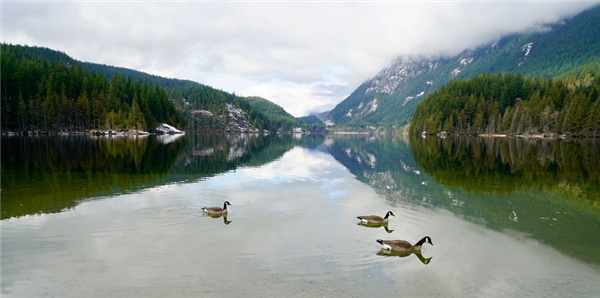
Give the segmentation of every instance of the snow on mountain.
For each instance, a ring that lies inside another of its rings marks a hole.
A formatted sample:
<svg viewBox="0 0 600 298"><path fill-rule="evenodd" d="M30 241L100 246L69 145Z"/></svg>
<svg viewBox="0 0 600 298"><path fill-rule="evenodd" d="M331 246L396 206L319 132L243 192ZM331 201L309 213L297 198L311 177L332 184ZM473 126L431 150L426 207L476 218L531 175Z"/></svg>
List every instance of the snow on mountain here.
<svg viewBox="0 0 600 298"><path fill-rule="evenodd" d="M530 53L533 46L533 42L531 42L521 47L521 49L524 53L523 57L521 58L519 63L518 64L519 67L526 61Z"/></svg>
<svg viewBox="0 0 600 298"><path fill-rule="evenodd" d="M413 58L407 58L405 59L399 59L389 67L383 70L372 80L371 85L365 92L365 94L380 93L384 93L391 94L395 92L397 88L410 80L420 76L425 73L437 68L441 63L434 61L419 61Z"/></svg>

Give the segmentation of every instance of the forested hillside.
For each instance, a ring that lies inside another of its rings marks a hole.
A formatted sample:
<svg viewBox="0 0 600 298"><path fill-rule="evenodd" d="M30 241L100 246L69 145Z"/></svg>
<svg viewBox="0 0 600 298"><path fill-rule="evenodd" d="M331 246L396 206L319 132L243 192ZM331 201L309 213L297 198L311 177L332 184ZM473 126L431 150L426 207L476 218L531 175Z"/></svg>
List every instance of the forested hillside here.
<svg viewBox="0 0 600 298"><path fill-rule="evenodd" d="M245 100L252 106L265 114L270 121L280 131L291 131L295 128L300 128L312 132L322 132L326 130L324 125L320 120L315 117L305 117L295 118L278 105L261 97L244 97Z"/></svg>
<svg viewBox="0 0 600 298"><path fill-rule="evenodd" d="M351 129L363 130L370 125L387 128L397 128L409 123L417 106L427 95L454 79L467 79L478 74L489 73L520 73L524 76L529 75L540 78L556 78L600 58L600 12L599 5L572 18L548 27L542 31L511 35L473 49L467 49L457 56L426 59L411 57L402 57L370 80L364 83L331 111L328 120L336 125Z"/></svg>
<svg viewBox="0 0 600 298"><path fill-rule="evenodd" d="M126 129L151 130L161 123L167 123L180 128L184 123L183 117L168 98L163 88L152 82L136 80L116 74L109 80L102 74L91 72L62 53L37 49L2 44L1 49L1 75L2 131L72 132L77 131L88 131L92 129L110 129L117 130ZM36 51L44 54L37 56Z"/></svg>
<svg viewBox="0 0 600 298"><path fill-rule="evenodd" d="M250 131L262 132L266 130L275 132L276 128L263 113L253 107L246 101L234 94L228 93L208 86L197 84L192 86L183 88L173 88L167 90L168 95L175 103L179 110L181 110L187 122L185 131L202 132L216 131L219 132L252 132Z"/></svg>
<svg viewBox="0 0 600 298"><path fill-rule="evenodd" d="M286 131L291 131L295 127L299 127L303 125L294 117L279 106L263 98L259 97L244 97L244 99L253 107L264 113L277 128Z"/></svg>
<svg viewBox="0 0 600 298"><path fill-rule="evenodd" d="M2 44L2 131L23 131L56 132L88 131L92 129L134 129L151 130L164 121L178 128L196 132L219 131L242 132L287 129L291 126L274 113L272 120L241 97L207 86L192 81L166 78L124 68L78 61L61 52L41 47ZM293 122L299 123L290 115Z"/></svg>
<svg viewBox="0 0 600 298"><path fill-rule="evenodd" d="M588 73L600 67L600 59L574 71L579 76L554 80L550 79L537 78L530 76L524 77L519 73L477 75L465 80L461 79L454 80L430 94L419 104L412 120L410 129L411 133L420 133L425 131L429 134L435 134L442 131L458 134L494 134L498 133L509 134L558 134L596 136L600 136L600 73L596 72L592 74Z"/></svg>

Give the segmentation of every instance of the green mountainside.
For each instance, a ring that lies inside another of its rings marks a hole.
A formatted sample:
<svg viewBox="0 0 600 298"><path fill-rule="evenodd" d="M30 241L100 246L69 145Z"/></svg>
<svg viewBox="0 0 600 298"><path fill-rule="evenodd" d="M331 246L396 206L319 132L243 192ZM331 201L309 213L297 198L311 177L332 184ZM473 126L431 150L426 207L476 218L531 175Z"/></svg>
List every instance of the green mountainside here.
<svg viewBox="0 0 600 298"><path fill-rule="evenodd" d="M510 35L490 44L467 50L456 56L448 58L426 59L411 57L402 57L371 80L364 83L333 109L327 119L330 123L350 129L363 130L370 126L382 127L388 129L398 128L409 123L417 106L427 95L454 79L466 79L478 74L519 72L524 76L529 75L537 77L556 78L596 60L600 57L600 16L600 5L563 22L551 26L543 32Z"/></svg>
<svg viewBox="0 0 600 298"><path fill-rule="evenodd" d="M287 131L291 131L295 127L299 127L303 125L295 118L278 105L263 98L259 97L245 97L244 99L253 107L265 114L269 119L272 123L280 129Z"/></svg>
<svg viewBox="0 0 600 298"><path fill-rule="evenodd" d="M289 123L275 113L266 116L259 107L255 107L242 97L191 81L161 77L130 69L80 61L73 59L65 53L42 47L2 44L2 131L34 131L43 132L88 131L92 129L134 129L151 130L164 122L188 131L226 131L235 132L291 130ZM295 123L300 123L281 109Z"/></svg>
<svg viewBox="0 0 600 298"><path fill-rule="evenodd" d="M273 125L280 131L291 131L295 128L300 128L312 132L320 132L325 131L325 126L318 118L309 116L297 118L294 117L278 105L263 98L259 97L245 97L244 99L252 106L266 115Z"/></svg>
<svg viewBox="0 0 600 298"><path fill-rule="evenodd" d="M307 116L299 117L298 119L303 122L307 124L323 124L323 122L317 117L313 115L309 115L311 116Z"/></svg>

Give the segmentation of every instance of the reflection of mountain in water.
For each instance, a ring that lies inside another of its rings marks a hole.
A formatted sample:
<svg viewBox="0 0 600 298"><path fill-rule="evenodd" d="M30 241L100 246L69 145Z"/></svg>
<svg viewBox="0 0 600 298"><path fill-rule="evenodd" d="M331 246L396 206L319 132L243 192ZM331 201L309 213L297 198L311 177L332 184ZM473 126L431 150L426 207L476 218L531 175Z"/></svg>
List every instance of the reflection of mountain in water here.
<svg viewBox="0 0 600 298"><path fill-rule="evenodd" d="M588 235L596 235L600 218L600 187L599 178L600 149L597 141L562 141L498 139L474 139L470 141L458 139L417 138L410 140L410 144L396 139L383 139L377 140L360 137L337 136L327 140L327 148L332 155L362 181L372 186L376 192L383 195L390 201L446 209L466 219L499 231L507 229L521 232L554 247L567 254L585 261L600 264L600 256L592 251L600 251L600 239Z"/></svg>
<svg viewBox="0 0 600 298"><path fill-rule="evenodd" d="M133 137L42 136L30 137L2 137L2 219L32 214L59 212L76 206L79 201L94 197L109 196L132 192L161 185L197 180L235 169L240 166L257 166L273 161L302 140L295 140L291 135L269 136L243 134L227 136L203 135L179 135L175 138L166 138L157 136Z"/></svg>
<svg viewBox="0 0 600 298"><path fill-rule="evenodd" d="M408 142L404 140L395 138L381 138L358 136L337 136L326 141L327 149L332 155L337 160L357 176L357 179L370 185L379 193L385 195L389 200L396 201L410 200L415 194L415 187L423 181L419 168L415 165Z"/></svg>

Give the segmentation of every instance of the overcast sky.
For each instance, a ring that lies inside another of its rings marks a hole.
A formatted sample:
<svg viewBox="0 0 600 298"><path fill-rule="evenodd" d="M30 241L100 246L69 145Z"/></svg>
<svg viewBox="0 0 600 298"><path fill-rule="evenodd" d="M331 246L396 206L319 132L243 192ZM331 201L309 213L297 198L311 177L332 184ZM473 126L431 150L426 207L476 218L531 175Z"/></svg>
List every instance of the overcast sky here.
<svg viewBox="0 0 600 298"><path fill-rule="evenodd" d="M210 2L192 1L170 2L136 1L10 2L2 0L2 41L6 43L41 46L61 51L78 60L130 68L165 77L188 79L243 96L260 96L278 104L296 117L332 109L363 82L370 79L399 56L406 55L434 56L459 54L462 50L493 41L509 33L543 29L547 25L572 16L599 2L588 2L429 2L387 1L380 2L346 1L298 1Z"/></svg>

